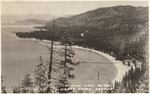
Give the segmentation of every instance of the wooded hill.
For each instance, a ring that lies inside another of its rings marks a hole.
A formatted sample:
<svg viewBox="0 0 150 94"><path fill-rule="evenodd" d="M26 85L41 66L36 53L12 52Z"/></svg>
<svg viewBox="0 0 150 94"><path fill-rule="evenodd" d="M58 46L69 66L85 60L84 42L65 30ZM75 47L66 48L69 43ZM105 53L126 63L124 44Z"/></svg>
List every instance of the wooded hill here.
<svg viewBox="0 0 150 94"><path fill-rule="evenodd" d="M55 27L55 33L57 33L55 37L55 41L61 41L60 38L62 35L64 31L69 31L68 32L73 38L75 46L76 45L92 48L102 51L109 54L113 54L116 58L122 60L127 59L128 55L139 60L144 59L145 49L145 45L147 44L148 36L148 7L144 7L124 6L114 6L116 7L97 8L99 9L89 11L81 14L72 16L68 18L59 18L55 20L54 19ZM44 27L41 28L48 29L49 29L49 32L44 30L33 32L35 31L28 33L24 33L20 32L15 34L18 36L24 38L31 38L51 40L51 30L52 22L47 23Z"/></svg>

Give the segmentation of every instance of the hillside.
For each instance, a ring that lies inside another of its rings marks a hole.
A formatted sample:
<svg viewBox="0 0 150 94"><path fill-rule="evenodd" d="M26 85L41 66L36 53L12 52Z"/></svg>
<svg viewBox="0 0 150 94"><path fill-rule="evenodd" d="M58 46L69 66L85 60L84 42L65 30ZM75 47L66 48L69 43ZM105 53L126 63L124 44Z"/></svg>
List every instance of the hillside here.
<svg viewBox="0 0 150 94"><path fill-rule="evenodd" d="M141 43L144 47L144 43L143 43L146 38L148 38L147 33L148 35L148 7L143 7L125 6L114 6L116 7L97 8L99 9L88 11L88 12L73 16L69 18L59 18L55 20L55 25L60 26L58 27L69 26L70 23L70 27L74 28L75 30L71 29L70 32L75 38L79 37L80 34L85 34L85 31L89 31L86 34L88 36L84 36L83 41L81 42L85 42L87 46L93 46L98 45L97 49L102 49L107 52L108 50L112 50L110 52L115 49L111 49L113 48L117 49L117 51L112 51L116 54L122 54L122 51L129 48L125 48L129 45L131 46L131 43L137 43L134 45L141 45ZM142 52L140 48L139 52L137 52L137 48L133 49L132 48L130 49L134 50L134 53L140 53L143 54L143 50ZM50 22L44 27L48 27L51 26L52 22ZM126 55L128 54L130 54L125 51L126 53L123 52L125 57L121 57L125 59ZM95 41L99 41L100 44L95 43ZM100 45L106 41L105 45ZM79 28L78 30L75 29ZM138 42L138 43L135 42L139 41ZM121 59L120 56L119 59Z"/></svg>
<svg viewBox="0 0 150 94"><path fill-rule="evenodd" d="M148 7L141 7L125 6L116 6L114 7L98 8L99 9L89 11L78 15L72 16L68 18L59 18L55 20L55 23L59 26L68 25L70 23L73 25L79 25L88 26L92 26L101 28L104 27L110 28L113 27L111 26L116 27L121 24L128 24L137 23L141 24L143 22L147 21L148 15ZM51 23L47 24L48 25L52 24Z"/></svg>
<svg viewBox="0 0 150 94"><path fill-rule="evenodd" d="M68 31L68 32L74 39L74 43L77 45L83 46L96 49L110 54L110 53L114 55L117 59L122 60L126 59L129 55L139 60L144 58L145 50L143 47L145 46L146 42L145 42L148 38L148 7L144 7L124 6L114 6L116 7L97 8L99 9L89 11L81 14L72 16L68 18L64 18L62 17L55 20L54 21L56 28L55 27L55 32L57 32L57 37L56 35L55 41L60 41L60 38L64 31ZM46 31L41 31L37 32L33 32L24 34L25 33L18 33L16 34L20 37L32 37L40 39L44 39L51 40L51 35ZM52 22L47 23L44 28L50 28L52 24ZM80 35L82 34L83 36Z"/></svg>

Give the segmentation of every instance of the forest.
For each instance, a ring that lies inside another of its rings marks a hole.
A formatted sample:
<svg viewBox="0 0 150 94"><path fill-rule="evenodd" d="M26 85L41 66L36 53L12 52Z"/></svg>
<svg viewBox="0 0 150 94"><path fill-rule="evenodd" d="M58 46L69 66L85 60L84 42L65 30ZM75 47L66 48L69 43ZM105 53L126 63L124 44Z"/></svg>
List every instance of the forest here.
<svg viewBox="0 0 150 94"><path fill-rule="evenodd" d="M139 29L137 29L133 31L132 29L127 31L123 31L121 28L116 30L114 29L110 29L106 30L93 27L75 26L71 26L73 27L60 27L62 28L55 27L55 31L54 31L56 35L54 38L54 41L61 41L61 37L64 31L68 31L69 35L73 38L74 45L76 45L84 47L93 48L100 51L105 52L103 53L113 54L113 56L115 56L117 60L125 60L127 57L129 55L138 60L140 60L144 59L145 50L144 45L146 45L146 40L148 40L148 35L146 34L142 36L138 37L138 41L132 42L131 43L132 39L131 38L135 36L138 31L135 31ZM21 38L33 38L41 40L51 40L51 29L48 30L50 31L43 30L28 32L23 33L21 32L17 32L16 35ZM82 37L81 34L84 34Z"/></svg>

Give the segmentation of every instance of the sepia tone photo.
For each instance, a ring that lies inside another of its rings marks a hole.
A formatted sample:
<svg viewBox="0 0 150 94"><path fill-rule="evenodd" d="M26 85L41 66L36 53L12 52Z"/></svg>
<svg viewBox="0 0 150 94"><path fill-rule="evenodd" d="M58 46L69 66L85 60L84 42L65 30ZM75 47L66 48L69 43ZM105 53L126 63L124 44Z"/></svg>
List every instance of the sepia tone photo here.
<svg viewBox="0 0 150 94"><path fill-rule="evenodd" d="M148 1L12 1L1 1L1 93L149 93L149 49L148 45L149 35L149 21L148 19L149 11Z"/></svg>

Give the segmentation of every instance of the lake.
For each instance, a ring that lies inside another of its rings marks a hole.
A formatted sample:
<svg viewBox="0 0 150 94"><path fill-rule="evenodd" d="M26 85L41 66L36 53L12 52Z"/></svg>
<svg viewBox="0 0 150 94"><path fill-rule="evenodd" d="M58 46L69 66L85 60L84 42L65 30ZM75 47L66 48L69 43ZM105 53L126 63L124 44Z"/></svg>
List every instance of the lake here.
<svg viewBox="0 0 150 94"><path fill-rule="evenodd" d="M12 92L12 87L19 84L21 80L21 77L27 73L31 73L33 70L33 66L34 66L36 62L35 62L38 57L48 52L47 46L45 45L32 40L27 40L22 39L20 40L14 38L16 37L12 36L12 34L13 31L17 32L21 31L22 32L29 32L35 30L33 27L33 25L29 25L21 26L23 25L20 25L16 26L2 26L1 30L2 42L1 40L2 46L1 44L2 50L2 74L4 77L4 83L6 86L6 91L8 92ZM89 63L81 63L80 65L76 66L75 67L74 73L76 77L75 78L74 80L71 80L71 83L74 84L95 84L97 83L97 79L98 71L100 76L99 80L99 83L101 83L105 84L114 79L116 79L115 78L117 74L117 70L116 66L112 63L110 64L111 61L110 61L106 58L103 56L89 50L86 50L77 48L73 48L75 52L75 55L73 59L75 60L75 59L87 61Z"/></svg>

